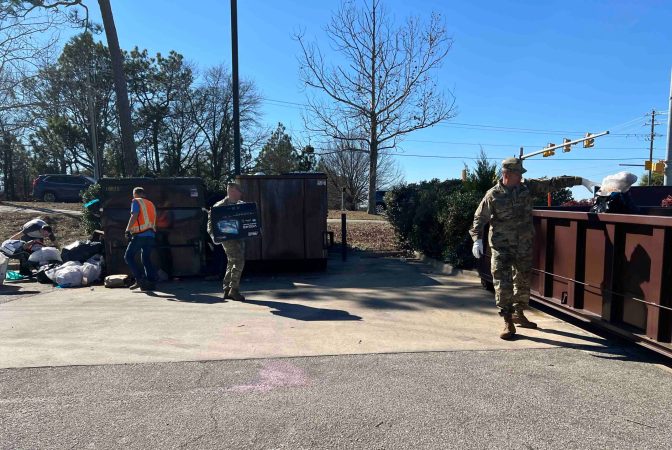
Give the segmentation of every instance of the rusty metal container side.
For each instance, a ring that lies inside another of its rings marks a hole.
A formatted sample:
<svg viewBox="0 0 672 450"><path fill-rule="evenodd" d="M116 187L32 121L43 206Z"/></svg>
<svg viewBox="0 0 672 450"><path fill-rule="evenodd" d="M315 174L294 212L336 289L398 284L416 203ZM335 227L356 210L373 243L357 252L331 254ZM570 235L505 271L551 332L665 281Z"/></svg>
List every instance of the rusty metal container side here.
<svg viewBox="0 0 672 450"><path fill-rule="evenodd" d="M596 318L626 333L630 333L651 342L663 345L672 342L670 311L663 307L670 307L672 288L670 281L670 267L672 256L669 245L672 231L672 218L634 215L594 214L558 211L534 211L534 220L538 233L535 238L536 245L543 248L547 255L544 261L536 261L535 271L544 275L545 283L533 285L533 295L539 298L585 316Z"/></svg>
<svg viewBox="0 0 672 450"><path fill-rule="evenodd" d="M195 276L201 274L204 264L205 228L206 216L204 212L204 185L201 178L136 178L122 179L104 178L99 181L102 187L101 202L101 223L105 236L106 264L109 273L130 273L124 259L127 242L124 232L130 216L130 206L133 187L140 186L144 188L147 196L157 206L157 223L156 246L152 259L155 267L160 268L171 276Z"/></svg>
<svg viewBox="0 0 672 450"><path fill-rule="evenodd" d="M651 206L658 207L661 205L661 201L669 195L672 195L672 186L632 186L630 189L630 194L634 203L639 206Z"/></svg>
<svg viewBox="0 0 672 450"><path fill-rule="evenodd" d="M246 250L247 262L287 263L313 262L317 268L326 268L327 252L325 245L325 237L327 229L327 196L326 175L319 173L304 173L272 176L243 175L236 178L244 192L244 200L257 202L262 224L262 238L250 240Z"/></svg>
<svg viewBox="0 0 672 450"><path fill-rule="evenodd" d="M326 240L328 207L327 181L325 177L310 178L304 179L304 210L305 238L305 245L306 259L315 260L322 260L326 261L327 257Z"/></svg>
<svg viewBox="0 0 672 450"><path fill-rule="evenodd" d="M645 345L672 356L672 265L672 217L610 214L597 214L551 210L534 210L533 217L535 240L533 253L532 298L548 305L585 319L629 337ZM488 248L485 256L480 261L479 272L484 284L492 283Z"/></svg>

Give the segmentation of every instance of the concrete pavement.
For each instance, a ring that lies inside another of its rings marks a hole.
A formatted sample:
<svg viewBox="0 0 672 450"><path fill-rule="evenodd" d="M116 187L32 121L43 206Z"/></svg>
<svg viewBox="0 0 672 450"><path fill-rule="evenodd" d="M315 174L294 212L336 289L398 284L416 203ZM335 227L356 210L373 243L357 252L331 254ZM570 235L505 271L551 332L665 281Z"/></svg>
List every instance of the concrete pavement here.
<svg viewBox="0 0 672 450"><path fill-rule="evenodd" d="M153 295L101 288L54 289L22 295L24 288L2 287L0 305L0 448L9 448L523 448L668 448L672 438L671 420L672 372L640 349L600 337L536 310L531 313L541 330L521 330L519 339L507 343L497 338L500 325L491 294L481 289L477 279L436 274L427 266L397 259L353 257L346 263L331 260L328 273L250 277L244 284L250 302L221 302L220 283L183 281L165 284Z"/></svg>
<svg viewBox="0 0 672 450"><path fill-rule="evenodd" d="M372 259L353 257L349 262L331 261L328 273L250 278L243 286L248 299L245 303L222 301L220 282L183 281L164 284L155 292L148 294L121 289L92 288L60 289L3 304L0 310L0 367L26 367L91 364L108 364L401 352L543 348L571 345L605 346L606 341L552 317L532 310L530 317L540 325L540 330L520 330L521 338L511 343L498 339L501 321L494 308L491 294L483 291L476 279L430 273L425 265L405 263L397 259Z"/></svg>

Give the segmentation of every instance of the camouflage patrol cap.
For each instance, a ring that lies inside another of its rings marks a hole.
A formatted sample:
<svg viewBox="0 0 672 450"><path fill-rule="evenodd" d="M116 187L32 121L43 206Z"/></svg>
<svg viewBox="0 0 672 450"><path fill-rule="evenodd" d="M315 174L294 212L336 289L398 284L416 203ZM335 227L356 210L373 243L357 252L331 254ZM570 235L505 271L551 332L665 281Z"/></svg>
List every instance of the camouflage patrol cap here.
<svg viewBox="0 0 672 450"><path fill-rule="evenodd" d="M502 170L513 172L517 172L521 174L525 173L527 171L523 167L522 160L514 157L506 159L502 161Z"/></svg>

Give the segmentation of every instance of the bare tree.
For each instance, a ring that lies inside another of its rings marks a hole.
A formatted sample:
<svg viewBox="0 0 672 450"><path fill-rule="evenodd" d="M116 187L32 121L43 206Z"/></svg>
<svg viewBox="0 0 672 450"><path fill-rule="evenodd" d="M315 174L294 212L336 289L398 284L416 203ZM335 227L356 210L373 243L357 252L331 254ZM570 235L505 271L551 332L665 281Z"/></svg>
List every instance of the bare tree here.
<svg viewBox="0 0 672 450"><path fill-rule="evenodd" d="M66 16L55 12L27 9L20 4L14 2L2 1L0 5L0 112L7 112L35 106L37 103L23 85L25 81L34 77L45 62L51 59L59 38L57 27L68 21ZM5 128L12 126L6 119L3 123ZM26 125L22 122L19 127Z"/></svg>
<svg viewBox="0 0 672 450"><path fill-rule="evenodd" d="M124 175L131 176L137 174L138 162L133 133L130 108L126 82L123 66L124 61L119 44L115 25L109 0L98 0L109 48L116 95L116 105L120 123L123 158ZM82 0L13 0L7 3L10 14L14 17L22 18L29 17L37 11L44 11L48 14L59 14L63 9L72 8L68 19L73 22L88 25L88 8ZM83 22L79 18L77 6L83 8L86 12L86 16Z"/></svg>
<svg viewBox="0 0 672 450"><path fill-rule="evenodd" d="M323 54L316 44L307 42L302 34L296 36L302 51L299 58L301 78L305 85L322 95L308 97L310 116L306 118L306 128L333 139L363 144L370 154L369 163L369 213L375 213L375 197L379 152L395 147L403 135L431 126L455 116L454 100L451 95L444 94L437 88L434 77L452 46L452 42L439 15L434 13L426 25L411 16L401 27L394 24L379 0L371 0L367 9L360 9L351 1L345 1L334 15L326 30L331 46L339 55L334 58ZM327 62L341 59L343 64Z"/></svg>
<svg viewBox="0 0 672 450"><path fill-rule="evenodd" d="M330 203L340 202L340 194L344 191L345 208L354 210L359 202L367 199L367 193L369 185L370 152L364 148L349 147L345 141L335 141L333 148L321 153L317 169L327 174L330 194ZM379 155L378 168L378 186L382 189L386 189L403 181L403 176L396 162L388 152L383 152Z"/></svg>
<svg viewBox="0 0 672 450"><path fill-rule="evenodd" d="M191 101L191 115L192 119L199 129L206 143L206 157L209 162L209 171L212 179L218 183L226 183L233 173L233 126L232 83L231 74L221 65L206 70L201 84L195 91ZM258 143L261 135L257 132L259 115L260 96L254 84L248 81L240 81L240 121L243 146L241 154L247 167L251 164L250 143Z"/></svg>

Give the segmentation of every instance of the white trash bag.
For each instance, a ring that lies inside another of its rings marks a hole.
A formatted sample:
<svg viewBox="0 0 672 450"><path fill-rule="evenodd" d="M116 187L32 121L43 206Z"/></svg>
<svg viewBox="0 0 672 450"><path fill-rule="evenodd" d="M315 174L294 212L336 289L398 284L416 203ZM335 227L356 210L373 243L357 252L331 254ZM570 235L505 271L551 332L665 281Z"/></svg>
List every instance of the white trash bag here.
<svg viewBox="0 0 672 450"><path fill-rule="evenodd" d="M82 264L74 261L64 263L63 265L46 271L45 273L49 279L50 279L57 285L63 287L77 287L82 285L83 277L84 277Z"/></svg>
<svg viewBox="0 0 672 450"><path fill-rule="evenodd" d="M633 173L623 171L612 175L609 175L603 179L600 189L596 194L602 196L607 196L614 192L626 193L639 178Z"/></svg>
<svg viewBox="0 0 672 450"><path fill-rule="evenodd" d="M82 270L83 276L82 281L82 285L86 286L91 284L97 281L100 277L102 273L102 267L100 263L85 262L82 266Z"/></svg>
<svg viewBox="0 0 672 450"><path fill-rule="evenodd" d="M54 247L43 247L35 251L29 256L28 261L37 264L41 266L54 261L62 262L60 251Z"/></svg>
<svg viewBox="0 0 672 450"><path fill-rule="evenodd" d="M1 286L4 282L6 275L9 259L7 256L0 252L0 284Z"/></svg>

